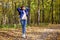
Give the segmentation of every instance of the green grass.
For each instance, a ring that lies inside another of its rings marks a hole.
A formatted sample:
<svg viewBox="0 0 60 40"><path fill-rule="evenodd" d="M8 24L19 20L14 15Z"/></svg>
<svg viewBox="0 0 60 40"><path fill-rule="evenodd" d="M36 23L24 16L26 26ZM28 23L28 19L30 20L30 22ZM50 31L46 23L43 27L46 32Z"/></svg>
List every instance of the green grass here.
<svg viewBox="0 0 60 40"><path fill-rule="evenodd" d="M14 29L18 28L22 28L23 27L19 24L8 24L10 25L7 24L5 25L0 25L0 28L14 28ZM28 25L27 26L28 28Z"/></svg>
<svg viewBox="0 0 60 40"><path fill-rule="evenodd" d="M16 28L14 29L18 28L21 28L21 24L8 24L4 25L0 25L0 28ZM39 25L35 24L31 24L26 26L29 27L29 26L32 27L30 26L37 27L35 26L40 27L47 27L48 23L40 23Z"/></svg>
<svg viewBox="0 0 60 40"><path fill-rule="evenodd" d="M37 24L30 24L30 26L34 26L41 27L47 27L49 23L40 23L39 25Z"/></svg>
<svg viewBox="0 0 60 40"><path fill-rule="evenodd" d="M20 29L21 25L11 24L7 25L9 24L7 24L5 25L0 25L0 28L18 28L19 27Z"/></svg>

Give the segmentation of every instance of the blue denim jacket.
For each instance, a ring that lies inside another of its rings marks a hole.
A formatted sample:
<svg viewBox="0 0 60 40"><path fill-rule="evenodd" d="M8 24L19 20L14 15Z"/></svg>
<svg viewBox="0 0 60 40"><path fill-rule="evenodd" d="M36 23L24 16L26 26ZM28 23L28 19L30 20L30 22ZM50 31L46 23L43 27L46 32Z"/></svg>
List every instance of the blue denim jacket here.
<svg viewBox="0 0 60 40"><path fill-rule="evenodd" d="M21 8L17 8L18 13L19 11L20 18L21 20L24 14L23 10ZM26 16L28 16L29 8L26 8L25 13L26 11Z"/></svg>

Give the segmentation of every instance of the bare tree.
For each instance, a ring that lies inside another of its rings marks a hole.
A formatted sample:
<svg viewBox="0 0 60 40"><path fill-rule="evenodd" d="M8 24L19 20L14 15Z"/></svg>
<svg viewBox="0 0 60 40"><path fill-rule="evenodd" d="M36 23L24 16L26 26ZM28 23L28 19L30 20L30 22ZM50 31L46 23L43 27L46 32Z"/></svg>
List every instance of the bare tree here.
<svg viewBox="0 0 60 40"><path fill-rule="evenodd" d="M37 16L37 24L41 23L40 22L40 0L38 0L38 8L37 13L38 11Z"/></svg>
<svg viewBox="0 0 60 40"><path fill-rule="evenodd" d="M44 0L42 0L42 22L44 22Z"/></svg>
<svg viewBox="0 0 60 40"><path fill-rule="evenodd" d="M27 21L28 19L27 23L29 26L30 22L30 10L29 11L28 16ZM30 6L31 0L28 0L28 4L29 10L30 8Z"/></svg>
<svg viewBox="0 0 60 40"><path fill-rule="evenodd" d="M51 9L52 15L51 13L52 19L51 17L52 25L54 21L53 18L53 0L51 2Z"/></svg>

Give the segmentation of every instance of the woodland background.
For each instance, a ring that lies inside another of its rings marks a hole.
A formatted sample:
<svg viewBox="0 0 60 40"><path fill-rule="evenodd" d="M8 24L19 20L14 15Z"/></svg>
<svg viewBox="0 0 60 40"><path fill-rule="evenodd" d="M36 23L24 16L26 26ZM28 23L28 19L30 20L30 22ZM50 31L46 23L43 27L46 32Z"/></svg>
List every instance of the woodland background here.
<svg viewBox="0 0 60 40"><path fill-rule="evenodd" d="M25 6L30 8L28 19L28 25L34 25L47 24L60 24L60 0L0 0L0 26L6 25L4 26L8 25L11 26L15 26L19 24L20 24L20 20L19 15L17 11L17 8L23 6L21 5L25 5Z"/></svg>

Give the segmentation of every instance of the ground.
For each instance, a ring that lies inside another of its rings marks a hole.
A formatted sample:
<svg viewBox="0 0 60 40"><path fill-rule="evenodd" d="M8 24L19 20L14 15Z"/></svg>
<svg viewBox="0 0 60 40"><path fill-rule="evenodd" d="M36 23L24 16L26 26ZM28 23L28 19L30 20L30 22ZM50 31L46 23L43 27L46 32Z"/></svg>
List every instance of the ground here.
<svg viewBox="0 0 60 40"><path fill-rule="evenodd" d="M60 24L58 25L48 25L48 27L28 27L26 31L27 31L26 34L26 38L25 39L21 37L22 33L21 34L22 30L21 32L22 29L21 28L13 29L14 28L4 29L5 28L0 29L0 40L60 40Z"/></svg>

